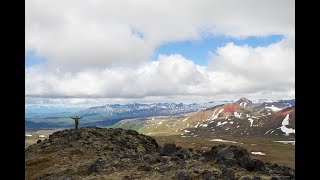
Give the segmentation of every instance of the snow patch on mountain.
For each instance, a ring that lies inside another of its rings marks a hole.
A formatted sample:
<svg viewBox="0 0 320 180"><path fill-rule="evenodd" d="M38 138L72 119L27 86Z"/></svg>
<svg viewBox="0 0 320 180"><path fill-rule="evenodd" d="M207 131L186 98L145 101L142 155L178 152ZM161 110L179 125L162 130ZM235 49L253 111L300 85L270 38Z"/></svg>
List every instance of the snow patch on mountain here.
<svg viewBox="0 0 320 180"><path fill-rule="evenodd" d="M245 107L247 104L247 102L241 102L240 105L241 106Z"/></svg>
<svg viewBox="0 0 320 180"><path fill-rule="evenodd" d="M213 113L212 117L209 119L212 120L217 119L219 114L225 109L220 109L218 113L216 115L215 113L217 109L215 109L215 111Z"/></svg>
<svg viewBox="0 0 320 180"><path fill-rule="evenodd" d="M256 155L267 155L265 153L259 152L251 152L251 154Z"/></svg>
<svg viewBox="0 0 320 180"><path fill-rule="evenodd" d="M238 118L240 118L242 113L234 112L234 116Z"/></svg>
<svg viewBox="0 0 320 180"><path fill-rule="evenodd" d="M269 130L265 133L265 135L271 131L273 129L271 129Z"/></svg>
<svg viewBox="0 0 320 180"><path fill-rule="evenodd" d="M188 117L183 120L181 121L183 122L189 119L189 117Z"/></svg>
<svg viewBox="0 0 320 180"><path fill-rule="evenodd" d="M208 140L211 141L222 142L235 143L244 144L240 142L226 140L220 139L211 139L213 140Z"/></svg>
<svg viewBox="0 0 320 180"><path fill-rule="evenodd" d="M221 121L219 121L216 126L224 126L222 125L229 123L226 121L225 120L222 124Z"/></svg>
<svg viewBox="0 0 320 180"><path fill-rule="evenodd" d="M251 124L250 125L251 128L254 120L250 118L247 120L249 120Z"/></svg>
<svg viewBox="0 0 320 180"><path fill-rule="evenodd" d="M202 124L202 127L207 127L209 125L207 124Z"/></svg>
<svg viewBox="0 0 320 180"><path fill-rule="evenodd" d="M277 142L285 144L291 144L295 145L295 141L274 141L272 142Z"/></svg>
<svg viewBox="0 0 320 180"><path fill-rule="evenodd" d="M283 109L277 107L273 105L271 106L266 106L266 108L268 108L272 110L273 111L279 111Z"/></svg>
<svg viewBox="0 0 320 180"><path fill-rule="evenodd" d="M287 136L291 133L295 133L295 129L285 127L287 126L285 125L289 125L289 119L290 121L289 116L289 115L288 113L282 122L282 126L277 129L281 129L281 131L285 133L286 137Z"/></svg>

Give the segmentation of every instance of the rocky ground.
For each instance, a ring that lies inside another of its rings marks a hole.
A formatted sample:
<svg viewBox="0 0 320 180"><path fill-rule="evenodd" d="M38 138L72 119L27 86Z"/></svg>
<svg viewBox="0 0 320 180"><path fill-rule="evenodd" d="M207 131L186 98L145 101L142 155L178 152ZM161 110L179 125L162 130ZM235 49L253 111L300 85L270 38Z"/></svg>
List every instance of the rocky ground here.
<svg viewBox="0 0 320 180"><path fill-rule="evenodd" d="M115 129L91 127L77 129L69 129L55 132L46 139L28 147L25 151L25 179L163 179L177 179L181 180L196 179L274 179L295 179L295 170L284 166L280 166L252 158L247 151L247 150L239 146L230 145L232 146L222 145L214 146L208 151L202 151L182 148L172 143L168 143L160 146L154 138L140 134L132 130Z"/></svg>

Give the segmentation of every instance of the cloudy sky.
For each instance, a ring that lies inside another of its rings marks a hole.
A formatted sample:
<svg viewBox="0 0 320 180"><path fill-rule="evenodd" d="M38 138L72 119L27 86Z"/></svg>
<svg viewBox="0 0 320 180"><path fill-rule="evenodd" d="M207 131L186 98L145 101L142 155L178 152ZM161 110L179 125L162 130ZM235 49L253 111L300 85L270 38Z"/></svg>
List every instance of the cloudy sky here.
<svg viewBox="0 0 320 180"><path fill-rule="evenodd" d="M194 0L158 0L154 1L144 0L28 0L26 4L25 53L25 67L26 81L25 88L26 104L66 104L125 103L140 102L144 103L159 102L205 102L217 100L229 100L244 97L251 99L267 98L272 99L290 99L295 97L295 7L294 0Z"/></svg>

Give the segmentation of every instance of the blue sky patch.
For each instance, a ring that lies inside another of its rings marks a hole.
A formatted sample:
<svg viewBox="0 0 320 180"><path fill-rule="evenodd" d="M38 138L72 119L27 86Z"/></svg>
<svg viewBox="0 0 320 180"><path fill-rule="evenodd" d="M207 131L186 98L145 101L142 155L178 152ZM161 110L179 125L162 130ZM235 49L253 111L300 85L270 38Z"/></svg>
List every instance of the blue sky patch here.
<svg viewBox="0 0 320 180"><path fill-rule="evenodd" d="M284 36L282 35L272 35L270 36L263 37L251 36L243 39L239 39L222 36L212 37L207 38L199 40L188 41L170 42L162 45L156 48L153 55L151 57L152 60L156 60L159 54L163 54L167 55L174 54L181 54L186 58L192 60L197 64L202 65L207 65L209 56L208 51L216 52L217 48L225 46L227 43L232 42L237 45L243 45L247 44L252 47L265 46L278 42L282 40Z"/></svg>
<svg viewBox="0 0 320 180"><path fill-rule="evenodd" d="M25 57L25 67L29 67L36 64L42 64L46 63L46 59L45 58L40 56L36 54L35 50L31 50L29 51L28 51Z"/></svg>

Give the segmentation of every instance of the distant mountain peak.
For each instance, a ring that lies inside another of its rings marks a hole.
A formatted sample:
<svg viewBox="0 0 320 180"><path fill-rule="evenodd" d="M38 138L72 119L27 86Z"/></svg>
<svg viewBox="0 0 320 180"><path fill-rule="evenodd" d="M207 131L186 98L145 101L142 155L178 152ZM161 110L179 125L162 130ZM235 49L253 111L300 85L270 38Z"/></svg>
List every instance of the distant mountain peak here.
<svg viewBox="0 0 320 180"><path fill-rule="evenodd" d="M244 102L249 104L253 104L252 101L251 101L248 99L244 97L241 98L237 101L235 102L238 104L244 103Z"/></svg>

